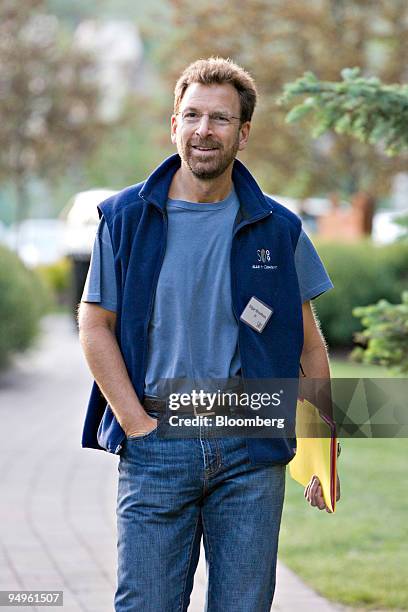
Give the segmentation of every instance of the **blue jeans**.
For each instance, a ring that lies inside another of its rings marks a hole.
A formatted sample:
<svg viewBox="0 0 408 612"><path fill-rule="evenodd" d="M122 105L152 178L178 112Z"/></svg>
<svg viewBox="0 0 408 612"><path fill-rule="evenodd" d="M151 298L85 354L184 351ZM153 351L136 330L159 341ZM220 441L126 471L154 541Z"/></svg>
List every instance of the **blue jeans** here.
<svg viewBox="0 0 408 612"><path fill-rule="evenodd" d="M156 429L144 436L127 438L120 456L117 510L118 540L118 585L115 597L115 612L184 612L188 609L202 536L206 558L208 583L205 612L269 612L274 594L278 540L285 485L285 465L250 465L244 438L216 438L210 435L208 428L200 428L196 438L175 439L161 438Z"/></svg>

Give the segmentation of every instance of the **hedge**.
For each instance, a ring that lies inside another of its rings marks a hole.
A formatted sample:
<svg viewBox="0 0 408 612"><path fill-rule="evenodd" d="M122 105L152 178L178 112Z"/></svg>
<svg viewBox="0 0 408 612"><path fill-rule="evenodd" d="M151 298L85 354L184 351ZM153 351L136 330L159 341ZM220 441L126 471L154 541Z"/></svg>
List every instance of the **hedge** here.
<svg viewBox="0 0 408 612"><path fill-rule="evenodd" d="M315 303L317 313L321 323L323 332L330 347L352 347L354 333L361 330L361 322L351 313L355 307L364 306L375 303L381 299L385 299L392 303L398 303L403 290L408 288L408 243L401 242L383 246L374 245L371 241L363 241L354 245L323 242L316 242L316 246L320 256L333 282L335 288L317 299Z"/></svg>
<svg viewBox="0 0 408 612"><path fill-rule="evenodd" d="M49 310L51 302L50 294L40 277L24 265L17 255L5 247L0 246L0 367L4 367L8 362L11 355L15 352L24 350L31 345L39 330L39 322L43 314Z"/></svg>
<svg viewBox="0 0 408 612"><path fill-rule="evenodd" d="M43 264L36 267L36 271L49 288L54 297L55 305L70 305L70 300L72 289L72 263L66 256L53 263L49 264Z"/></svg>

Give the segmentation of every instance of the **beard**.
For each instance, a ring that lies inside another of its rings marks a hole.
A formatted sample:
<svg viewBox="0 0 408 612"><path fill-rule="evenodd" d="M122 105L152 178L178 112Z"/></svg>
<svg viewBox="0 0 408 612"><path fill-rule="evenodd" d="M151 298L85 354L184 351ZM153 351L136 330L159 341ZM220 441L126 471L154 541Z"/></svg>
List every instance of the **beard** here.
<svg viewBox="0 0 408 612"><path fill-rule="evenodd" d="M187 166L195 177L204 180L211 180L221 176L234 160L238 151L239 143L239 131L233 144L227 149L224 148L223 144L214 140L210 139L200 141L198 140L190 140L186 142L181 141L181 139L177 141L177 149L182 160ZM201 152L193 147L206 147L215 149L210 153Z"/></svg>

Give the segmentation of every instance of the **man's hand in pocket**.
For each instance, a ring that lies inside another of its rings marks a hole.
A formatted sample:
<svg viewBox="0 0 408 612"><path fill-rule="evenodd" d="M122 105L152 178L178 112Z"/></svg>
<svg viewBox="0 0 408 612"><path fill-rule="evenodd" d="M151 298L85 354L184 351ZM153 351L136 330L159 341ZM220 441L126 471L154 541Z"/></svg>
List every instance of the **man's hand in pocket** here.
<svg viewBox="0 0 408 612"><path fill-rule="evenodd" d="M136 437L145 435L157 428L158 423L158 419L151 417L147 414L143 419L139 419L134 423L127 425L124 429L125 433L127 437Z"/></svg>

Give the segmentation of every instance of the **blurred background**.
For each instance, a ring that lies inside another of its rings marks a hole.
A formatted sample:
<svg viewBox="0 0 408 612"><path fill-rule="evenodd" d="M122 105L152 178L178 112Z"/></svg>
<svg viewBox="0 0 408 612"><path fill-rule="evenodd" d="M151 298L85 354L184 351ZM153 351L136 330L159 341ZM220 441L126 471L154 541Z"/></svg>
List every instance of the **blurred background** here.
<svg viewBox="0 0 408 612"><path fill-rule="evenodd" d="M0 479L9 504L0 504L5 529L0 564L12 585L50 580L50 551L42 574L38 555L44 510L53 503L46 491L61 480L61 473L47 474L44 451L52 438L51 421L67 427L56 456L65 448L65 476L78 485L83 504L73 492L72 514L68 516L62 490L55 538L60 538L64 524L74 534L66 549L81 541L86 552L83 566L105 584L103 604L78 591L79 577L68 572L67 561L53 559L53 579L73 596L67 609L108 610L113 583L111 558L106 551L106 566L101 567L100 532L111 542L115 530L109 517L98 534L92 532L92 516L100 511L88 485L98 474L108 513L113 516L115 478L105 457L90 458L87 481L79 467L86 452L77 448L91 380L79 352L74 321L87 271L98 220L96 205L117 190L143 180L162 159L173 152L169 132L174 84L181 70L192 60L213 55L228 56L251 72L259 88L259 104L255 112L249 147L241 156L264 190L303 218L304 227L316 245L336 288L316 301L316 308L331 354L332 374L336 377L405 377L408 371L408 223L408 146L402 145L390 155L385 144L388 115L393 115L398 134L408 134L408 7L405 0L314 0L310 2L266 0L230 3L225 0L150 0L149 4L121 0L27 0L22 3L1 0L0 9L0 406L5 442L1 454ZM289 482L281 540L281 559L318 592L336 602L361 609L408 609L406 540L408 501L404 460L408 458L406 439L349 440L344 441L343 496L337 515L327 518L308 509L296 484ZM290 106L276 103L286 87L309 70L321 82L340 82L343 69L359 67L361 79L355 87L353 108L364 107L364 129L377 129L375 138L359 138L360 125L338 131L322 116L317 134L308 115L300 121L286 121ZM18 483L26 482L26 503L35 503L32 546L20 550L16 533L28 517L15 515ZM30 455L18 465L9 460L17 441L28 444L43 470L23 479ZM373 111L363 95L368 80L375 77L381 86L382 109ZM36 439L27 431L35 424ZM5 423L13 424L11 439ZM393 101L398 91L400 107Z"/></svg>

